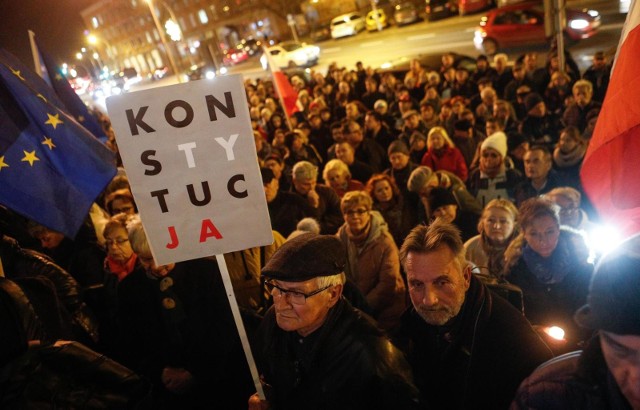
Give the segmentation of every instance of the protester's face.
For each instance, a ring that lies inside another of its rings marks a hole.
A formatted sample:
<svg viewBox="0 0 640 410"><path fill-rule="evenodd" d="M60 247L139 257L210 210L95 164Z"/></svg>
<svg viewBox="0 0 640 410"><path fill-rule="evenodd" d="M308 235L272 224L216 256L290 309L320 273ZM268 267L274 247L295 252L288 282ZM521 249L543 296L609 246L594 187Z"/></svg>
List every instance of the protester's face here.
<svg viewBox="0 0 640 410"><path fill-rule="evenodd" d="M552 165L550 159L546 158L544 153L539 150L530 150L524 155L524 159L525 173L527 177L532 179L541 178L546 178L550 170Z"/></svg>
<svg viewBox="0 0 640 410"><path fill-rule="evenodd" d="M346 111L346 117L352 119L356 119L359 115L359 111L356 105L354 104L347 104L345 109Z"/></svg>
<svg viewBox="0 0 640 410"><path fill-rule="evenodd" d="M138 259L148 275L158 278L161 278L167 275L172 271L176 264L172 264L157 266L150 251L146 252L142 252L138 254Z"/></svg>
<svg viewBox="0 0 640 410"><path fill-rule="evenodd" d="M282 175L283 165L278 162L278 161L274 159L270 159L266 161L265 160L264 166L272 170L276 178L276 179L280 179L281 175Z"/></svg>
<svg viewBox="0 0 640 410"><path fill-rule="evenodd" d="M337 127L338 128L334 128L331 130L332 138L335 142L341 142L345 140L345 138L341 128Z"/></svg>
<svg viewBox="0 0 640 410"><path fill-rule="evenodd" d="M390 184L387 180L380 180L374 185L373 195L376 201L384 203L385 202L391 201L393 197L393 193L392 188Z"/></svg>
<svg viewBox="0 0 640 410"><path fill-rule="evenodd" d="M314 190L316 185L316 180L311 178L294 178L293 183L295 190L299 193L306 196L309 192Z"/></svg>
<svg viewBox="0 0 640 410"><path fill-rule="evenodd" d="M491 172L498 169L502 163L502 158L501 154L497 151L491 148L486 148L481 151L480 164L480 169L484 172Z"/></svg>
<svg viewBox="0 0 640 410"><path fill-rule="evenodd" d="M486 135L489 136L500 130L500 129L496 122L494 121L487 121L485 127Z"/></svg>
<svg viewBox="0 0 640 410"><path fill-rule="evenodd" d="M537 104L530 110L529 110L528 114L534 117L543 117L546 113L546 106L544 102L541 102Z"/></svg>
<svg viewBox="0 0 640 410"><path fill-rule="evenodd" d="M495 117L501 119L505 119L509 116L509 112L508 107L504 104L500 103L502 104L494 104L494 109L493 107L494 115Z"/></svg>
<svg viewBox="0 0 640 410"><path fill-rule="evenodd" d="M499 208L490 208L484 212L482 223L483 223L483 230L485 234L490 240L496 244L504 244L512 234L514 229L514 219L510 212Z"/></svg>
<svg viewBox="0 0 640 410"><path fill-rule="evenodd" d="M354 153L352 148L347 142L342 142L336 146L335 150L336 158L344 162L348 165L351 165L354 161Z"/></svg>
<svg viewBox="0 0 640 410"><path fill-rule="evenodd" d="M402 170L408 165L410 157L407 155L403 153L399 152L394 152L389 155L389 160L393 169L396 170Z"/></svg>
<svg viewBox="0 0 640 410"><path fill-rule="evenodd" d="M429 105L426 105L421 107L421 115L422 119L426 121L430 121L434 118L435 114L434 108Z"/></svg>
<svg viewBox="0 0 640 410"><path fill-rule="evenodd" d="M574 228L578 228L580 221L580 208L571 200L562 195L554 195L550 198L561 208L559 213L560 219L560 223Z"/></svg>
<svg viewBox="0 0 640 410"><path fill-rule="evenodd" d="M444 147L445 142L444 138L440 133L436 132L429 137L431 141L431 144L432 148L436 149L440 149Z"/></svg>
<svg viewBox="0 0 640 410"><path fill-rule="evenodd" d="M550 216L546 215L534 219L531 224L524 229L524 238L531 248L534 251L544 258L550 257L557 245L560 233L559 227L555 219Z"/></svg>
<svg viewBox="0 0 640 410"><path fill-rule="evenodd" d="M263 185L264 190L266 198L266 201L269 203L273 201L276 197L278 192L279 186L279 182L277 178L274 178L271 182L264 184Z"/></svg>
<svg viewBox="0 0 640 410"><path fill-rule="evenodd" d="M112 216L120 213L124 213L130 215L135 214L135 207L133 203L128 200L124 199L116 199L111 202Z"/></svg>
<svg viewBox="0 0 640 410"><path fill-rule="evenodd" d="M592 91L587 87L582 86L578 86L573 90L573 94L575 102L580 106L586 106L591 101L592 95Z"/></svg>
<svg viewBox="0 0 640 410"><path fill-rule="evenodd" d="M290 297L276 289L272 292L277 325L283 330L290 332L296 331L300 336L306 336L319 328L324 322L327 316L329 309L335 305L339 298L341 293L341 285L333 286L306 299L305 303L301 305L290 303ZM319 289L317 279L315 278L302 282L273 281L277 286L288 291L294 291L309 294Z"/></svg>
<svg viewBox="0 0 640 410"><path fill-rule="evenodd" d="M57 248L64 239L64 235L60 233L51 230L47 230L37 236L37 238L41 243L42 248L47 249L53 249Z"/></svg>
<svg viewBox="0 0 640 410"><path fill-rule="evenodd" d="M558 147L559 147L561 152L565 153L569 153L573 151L576 147L577 146L577 142L570 136L565 132L563 132L560 136L558 143Z"/></svg>
<svg viewBox="0 0 640 410"><path fill-rule="evenodd" d="M439 207L433 211L433 216L442 220L446 222L451 223L455 220L457 213L457 206L452 204L444 205Z"/></svg>
<svg viewBox="0 0 640 410"><path fill-rule="evenodd" d="M640 336L634 335L619 335L611 332L601 331L600 338L602 350L607 366L621 391L633 409L640 409Z"/></svg>
<svg viewBox="0 0 640 410"><path fill-rule="evenodd" d="M411 129L415 129L418 127L419 123L419 117L416 115L411 115L405 119L404 122L405 126L406 126Z"/></svg>
<svg viewBox="0 0 640 410"><path fill-rule="evenodd" d="M352 144L353 146L357 146L363 140L364 136L360 126L356 125L352 125L347 134L345 134L346 140Z"/></svg>
<svg viewBox="0 0 640 410"><path fill-rule="evenodd" d="M434 251L425 254L421 253L409 252L405 265L410 296L414 307L419 315L429 324L437 326L442 326L457 316L464 302L466 292L470 286L471 273L467 266L461 267L449 248L444 245Z"/></svg>
<svg viewBox="0 0 640 410"><path fill-rule="evenodd" d="M343 189L347 186L348 180L348 175L344 172L334 169L329 171L328 171L327 175L328 183L334 190Z"/></svg>
<svg viewBox="0 0 640 410"><path fill-rule="evenodd" d="M358 204L351 208L343 210L343 216L346 223L350 229L351 233L358 234L364 232L369 223L370 219L370 210L366 206L362 204Z"/></svg>
<svg viewBox="0 0 640 410"><path fill-rule="evenodd" d="M133 253L133 250L129 241L127 232L124 227L116 227L109 232L105 237L105 245L108 256L113 260L119 262L125 262L129 260Z"/></svg>

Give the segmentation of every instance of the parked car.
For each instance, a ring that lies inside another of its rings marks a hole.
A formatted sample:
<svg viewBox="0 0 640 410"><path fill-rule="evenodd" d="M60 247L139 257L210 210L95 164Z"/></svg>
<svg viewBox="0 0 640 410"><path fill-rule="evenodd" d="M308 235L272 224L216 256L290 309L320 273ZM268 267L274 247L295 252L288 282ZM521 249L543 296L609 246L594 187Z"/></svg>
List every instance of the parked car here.
<svg viewBox="0 0 640 410"><path fill-rule="evenodd" d="M215 66L208 64L203 63L196 65L192 65L186 73L186 78L187 76L188 81L194 81L202 79L211 79L215 78L216 74L216 70Z"/></svg>
<svg viewBox="0 0 640 410"><path fill-rule="evenodd" d="M324 25L319 25L313 28L310 32L310 36L311 40L315 43L331 39L331 29L329 24L322 24Z"/></svg>
<svg viewBox="0 0 640 410"><path fill-rule="evenodd" d="M269 48L266 51L271 57L275 64L280 68L303 67L317 64L320 54L320 47L313 45L308 45L305 43L299 43L291 41L283 42ZM267 59L265 55L260 58L263 69L267 69Z"/></svg>
<svg viewBox="0 0 640 410"><path fill-rule="evenodd" d="M394 20L396 25L400 26L414 23L420 20L418 9L415 4L409 2L405 2L395 6L394 15Z"/></svg>
<svg viewBox="0 0 640 410"><path fill-rule="evenodd" d="M239 45L234 48L228 49L223 51L223 65L229 66L237 64L243 62L247 60L249 56L247 52L244 49L242 45Z"/></svg>
<svg viewBox="0 0 640 410"><path fill-rule="evenodd" d="M262 47L263 43L259 40L250 38L251 39L242 39L240 43L235 47L238 49L242 49L249 56L253 56L260 53L262 51Z"/></svg>
<svg viewBox="0 0 640 410"><path fill-rule="evenodd" d="M381 73L391 72L399 78L404 78L404 75L409 71L410 65L410 59L402 57L395 60L389 61L383 64L378 71ZM419 54L413 58L417 59L420 62L422 67L427 70L433 70L438 71L442 63L442 56L445 52L437 52L435 53L427 53ZM454 62L452 67L459 68L463 68L470 72L474 72L476 69L476 59L470 56L453 52Z"/></svg>
<svg viewBox="0 0 640 410"><path fill-rule="evenodd" d="M548 39L545 33L544 10L541 2L527 2L512 5L492 10L482 18L474 36L474 44L477 49L489 55L495 54L498 50L515 46L545 43ZM579 10L567 8L566 13L567 24L564 32L565 38L570 41L576 41L590 37L597 33L598 28L601 24L600 14L594 10Z"/></svg>
<svg viewBox="0 0 640 410"><path fill-rule="evenodd" d="M454 15L458 14L458 0L426 0L426 7L425 9L428 22L429 21L433 21L444 18Z"/></svg>
<svg viewBox="0 0 640 410"><path fill-rule="evenodd" d="M458 6L460 15L464 15L477 12L488 9L496 5L495 0L459 0Z"/></svg>
<svg viewBox="0 0 640 410"><path fill-rule="evenodd" d="M347 36L353 36L364 30L366 25L364 17L357 13L349 13L338 16L331 20L331 37L335 39Z"/></svg>
<svg viewBox="0 0 640 410"><path fill-rule="evenodd" d="M380 28L383 29L389 27L390 24L389 19L386 13L383 9L377 9L369 12L366 16L366 28L368 32L376 31Z"/></svg>

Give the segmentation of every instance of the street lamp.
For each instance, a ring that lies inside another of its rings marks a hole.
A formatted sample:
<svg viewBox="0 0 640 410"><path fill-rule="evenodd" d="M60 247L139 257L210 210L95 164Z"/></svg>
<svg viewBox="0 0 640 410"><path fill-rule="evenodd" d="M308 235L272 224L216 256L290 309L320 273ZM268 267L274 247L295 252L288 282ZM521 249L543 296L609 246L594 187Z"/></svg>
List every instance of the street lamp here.
<svg viewBox="0 0 640 410"><path fill-rule="evenodd" d="M104 73L108 73L109 69L104 63L104 59L100 58L99 53L95 52L95 46L99 43L103 43L102 46L104 47L100 47L98 51L101 51L100 48L103 48L105 52L103 56L106 54L109 64L118 65L114 63L115 59L112 57L112 53L114 53L113 48L109 42L103 38L99 38L93 34L86 34L86 39L87 43L91 45L93 50L94 50L93 57L102 66L102 70Z"/></svg>
<svg viewBox="0 0 640 410"><path fill-rule="evenodd" d="M165 35L165 32L161 26L155 11L153 4L153 0L146 0L150 12L157 30L159 33L161 41L165 49L170 62L171 67L179 82L183 82L182 81L178 72L175 60L171 49L168 45Z"/></svg>

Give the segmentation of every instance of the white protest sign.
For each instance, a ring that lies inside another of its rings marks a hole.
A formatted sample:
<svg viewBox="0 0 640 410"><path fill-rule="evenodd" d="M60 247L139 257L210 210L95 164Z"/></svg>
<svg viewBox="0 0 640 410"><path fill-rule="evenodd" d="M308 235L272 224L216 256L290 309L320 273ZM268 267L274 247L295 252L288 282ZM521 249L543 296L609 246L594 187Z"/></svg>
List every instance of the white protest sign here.
<svg viewBox="0 0 640 410"><path fill-rule="evenodd" d="M268 211L258 164L246 98L241 75L233 75L119 95L107 98L107 107L123 162L156 264L166 264L270 244L273 239Z"/></svg>

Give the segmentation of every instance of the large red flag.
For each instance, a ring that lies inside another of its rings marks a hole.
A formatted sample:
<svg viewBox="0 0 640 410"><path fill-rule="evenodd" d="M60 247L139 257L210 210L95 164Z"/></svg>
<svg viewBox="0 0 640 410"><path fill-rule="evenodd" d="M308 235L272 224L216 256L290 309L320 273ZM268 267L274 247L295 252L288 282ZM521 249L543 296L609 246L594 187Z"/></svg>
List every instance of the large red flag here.
<svg viewBox="0 0 640 410"><path fill-rule="evenodd" d="M591 140L582 166L581 175L583 186L587 194L596 207L603 221L614 225L626 236L640 232L640 143L640 77L637 72L640 65L640 9L637 2L632 2L632 7L628 14L618 48L608 90Z"/></svg>
<svg viewBox="0 0 640 410"><path fill-rule="evenodd" d="M275 87L286 112L287 118L291 117L295 112L300 111L296 104L297 102L298 94L291 84L286 74L282 72L275 61L271 57L268 51L265 48L264 55L266 56L269 67L273 77Z"/></svg>

